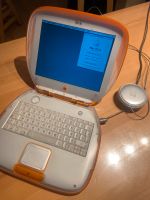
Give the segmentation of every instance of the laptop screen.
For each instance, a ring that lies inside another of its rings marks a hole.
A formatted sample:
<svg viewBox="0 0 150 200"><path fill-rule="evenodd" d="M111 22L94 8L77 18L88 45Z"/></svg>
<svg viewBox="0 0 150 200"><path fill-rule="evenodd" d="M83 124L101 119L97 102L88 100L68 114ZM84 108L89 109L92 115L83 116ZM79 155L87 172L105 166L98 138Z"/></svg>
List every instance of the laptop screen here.
<svg viewBox="0 0 150 200"><path fill-rule="evenodd" d="M43 19L41 29L40 40L38 54L36 68L36 75L37 75L51 79L82 88L94 91L99 91L102 83L105 72L110 55L115 38L115 35L105 34L107 33L98 32L81 28L75 27L69 25L61 24L44 20Z"/></svg>

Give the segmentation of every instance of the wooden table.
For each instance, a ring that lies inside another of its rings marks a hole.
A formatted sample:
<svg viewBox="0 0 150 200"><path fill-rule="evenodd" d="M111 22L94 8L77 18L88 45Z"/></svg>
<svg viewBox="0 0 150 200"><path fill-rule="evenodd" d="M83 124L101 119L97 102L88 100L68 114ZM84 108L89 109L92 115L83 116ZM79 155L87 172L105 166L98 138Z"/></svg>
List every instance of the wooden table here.
<svg viewBox="0 0 150 200"><path fill-rule="evenodd" d="M97 163L92 177L88 185L84 191L77 195L73 196L63 196L40 188L12 177L0 172L0 200L42 200L68 200L66 199L75 200L146 200L150 199L150 115L145 119L140 121L132 120L127 114L123 113L111 119L110 119L106 125L102 126L102 139ZM5 43L0 45L0 112L16 97L28 89L33 86L26 69L25 57L25 38ZM135 82L135 79L138 68L138 57L137 53L130 50L129 49L121 72L118 79L110 91L96 107L99 116L104 117L112 114L118 111L113 102L113 95L122 84L129 82ZM123 23L128 29L130 37L130 43L138 47L139 47L142 38L148 4L146 3L137 6L110 13L109 16ZM150 30L143 51L150 55ZM142 115L146 111L146 107L140 111ZM148 81L147 87L149 92L150 85L150 81ZM136 117L133 114L132 117Z"/></svg>

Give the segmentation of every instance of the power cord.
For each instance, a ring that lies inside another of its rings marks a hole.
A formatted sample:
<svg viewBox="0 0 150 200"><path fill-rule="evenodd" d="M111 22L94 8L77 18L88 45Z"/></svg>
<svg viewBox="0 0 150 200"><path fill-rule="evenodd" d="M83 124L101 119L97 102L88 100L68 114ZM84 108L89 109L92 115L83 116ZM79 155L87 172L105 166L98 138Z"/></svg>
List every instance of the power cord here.
<svg viewBox="0 0 150 200"><path fill-rule="evenodd" d="M106 124L108 120L114 117L119 115L125 111L120 111L118 112L117 112L109 116L103 118L99 118L99 121L101 125L102 125Z"/></svg>
<svg viewBox="0 0 150 200"><path fill-rule="evenodd" d="M146 71L145 75L143 88L146 90L147 81L150 67L150 58L146 53L142 52L141 51L141 55L143 59L144 60L145 60L146 67ZM128 45L128 49L135 51L139 53L140 52L138 48L130 44ZM143 65L142 63L142 67L143 69ZM140 78L141 80L141 76L140 74Z"/></svg>
<svg viewBox="0 0 150 200"><path fill-rule="evenodd" d="M103 15L101 11L98 7L99 6L92 6L86 11L89 12L90 12L95 9L96 10L97 10L100 15Z"/></svg>
<svg viewBox="0 0 150 200"><path fill-rule="evenodd" d="M149 5L146 18L145 26L144 31L143 38L141 42L141 44L139 50L139 65L140 63L139 69L136 80L136 84L138 84L140 80L142 72L143 67L142 62L142 51L146 38L148 30L148 24L150 9L150 2Z"/></svg>
<svg viewBox="0 0 150 200"><path fill-rule="evenodd" d="M136 84L139 84L139 82L142 76L143 66L142 59L145 59L147 65L146 70L144 82L144 86L143 87L145 91L146 89L146 87L149 73L150 65L150 58L147 54L142 51L146 38L148 30L148 24L150 9L150 2L149 5L147 13L145 27L142 41L139 49L136 47L130 44L128 45L128 49L133 50L137 52L138 52L139 58L139 62L140 66L138 71L136 80ZM148 115L150 111L150 104L148 99L147 106L147 111L144 116L139 115L136 111L131 108L131 112L138 118L132 118L132 117L128 115L131 119L136 120L141 120L145 119ZM118 112L113 114L109 116L103 118L99 118L100 124L102 125L106 124L108 120L119 115L125 111L120 111Z"/></svg>

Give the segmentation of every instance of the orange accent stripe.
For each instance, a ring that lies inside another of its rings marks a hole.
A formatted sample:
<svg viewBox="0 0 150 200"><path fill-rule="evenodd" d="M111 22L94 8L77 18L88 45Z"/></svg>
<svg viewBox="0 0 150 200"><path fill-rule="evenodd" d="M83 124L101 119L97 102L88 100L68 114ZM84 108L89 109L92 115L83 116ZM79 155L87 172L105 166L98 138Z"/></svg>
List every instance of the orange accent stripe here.
<svg viewBox="0 0 150 200"><path fill-rule="evenodd" d="M45 90L40 89L36 87L35 88L35 89L38 93L46 95L51 97L55 97L55 98L70 102L74 104L78 104L79 105L88 107L89 106L94 106L98 103L96 102L94 102L88 103L74 99L70 98L71 97L66 97L62 95L57 94L50 92L49 92Z"/></svg>
<svg viewBox="0 0 150 200"><path fill-rule="evenodd" d="M24 176L27 178L33 179L37 181L42 181L44 178L44 174L40 171L35 170L31 168L21 164L16 164L14 167L14 172Z"/></svg>

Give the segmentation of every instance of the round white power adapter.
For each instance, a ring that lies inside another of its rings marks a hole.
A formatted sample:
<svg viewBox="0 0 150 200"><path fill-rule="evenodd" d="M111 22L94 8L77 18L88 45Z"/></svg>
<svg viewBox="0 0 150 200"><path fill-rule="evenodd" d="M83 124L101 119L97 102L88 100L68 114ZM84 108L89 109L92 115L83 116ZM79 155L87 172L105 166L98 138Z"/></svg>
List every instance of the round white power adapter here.
<svg viewBox="0 0 150 200"><path fill-rule="evenodd" d="M134 84L127 84L123 86L122 86L117 93L117 98L120 103L128 110L131 109L136 110L141 108L147 103L148 99L147 95L144 89L138 85Z"/></svg>

